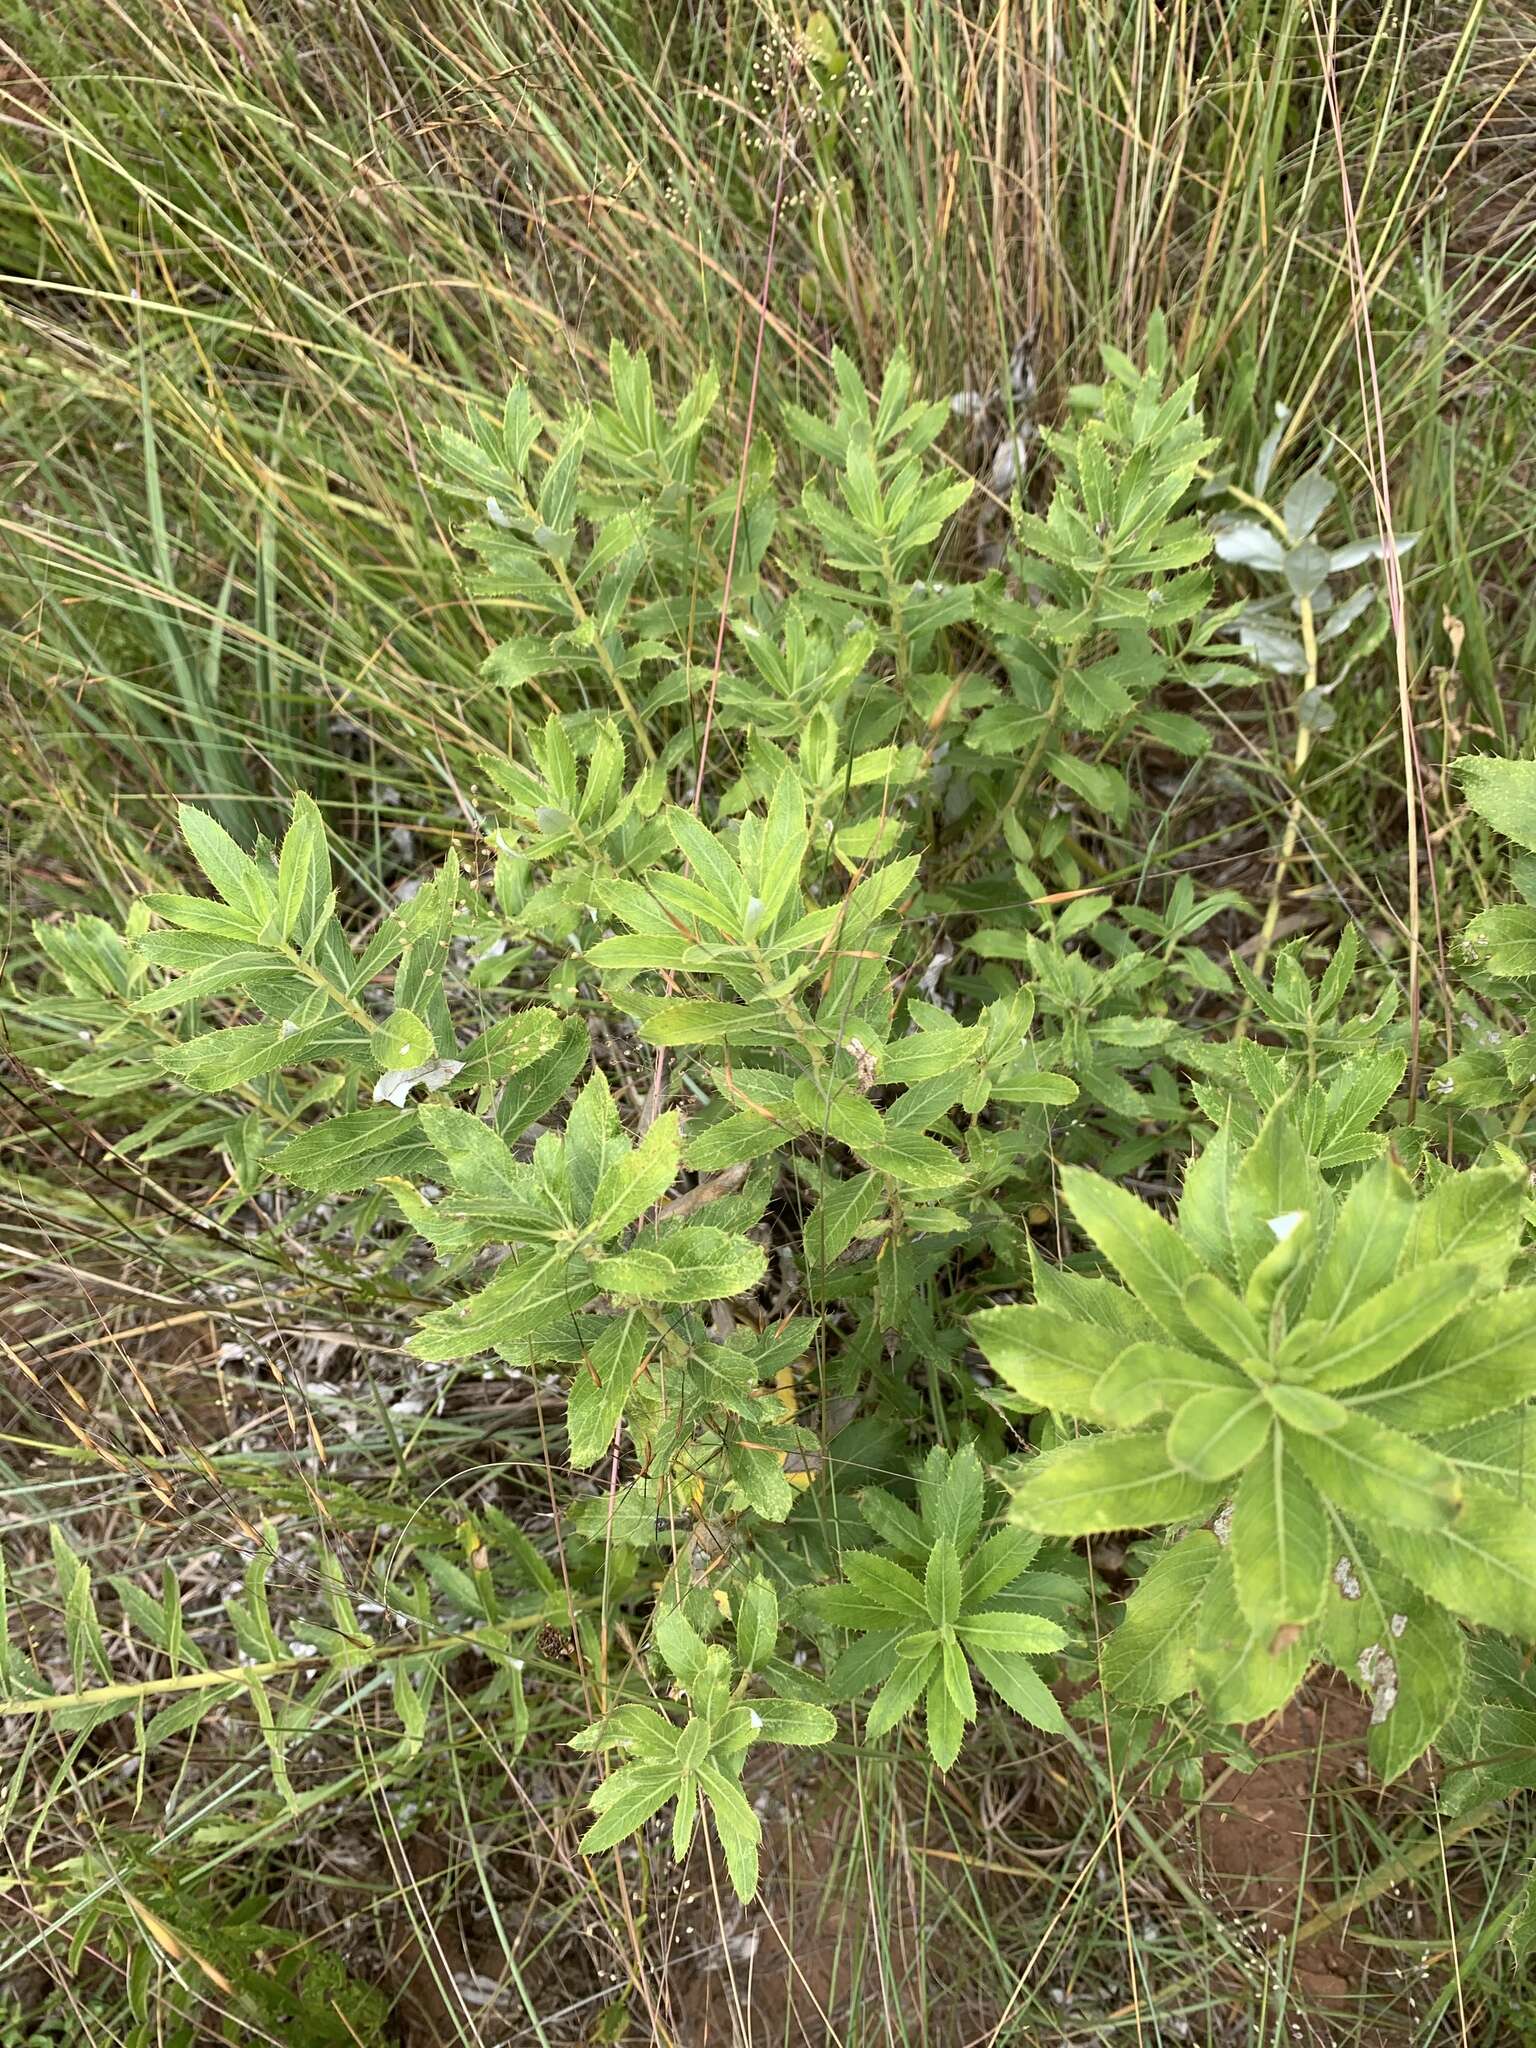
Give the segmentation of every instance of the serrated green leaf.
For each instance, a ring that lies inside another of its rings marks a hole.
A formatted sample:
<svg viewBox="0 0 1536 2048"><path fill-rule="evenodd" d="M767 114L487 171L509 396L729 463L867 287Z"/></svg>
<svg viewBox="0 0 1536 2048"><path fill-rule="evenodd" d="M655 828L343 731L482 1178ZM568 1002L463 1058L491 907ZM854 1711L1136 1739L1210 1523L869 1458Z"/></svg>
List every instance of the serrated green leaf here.
<svg viewBox="0 0 1536 2048"><path fill-rule="evenodd" d="M1027 1570L1039 1547L1039 1540L1032 1533L1017 1527L1005 1527L993 1533L967 1558L963 1570L965 1609L979 1609L989 1600L1005 1590Z"/></svg>
<svg viewBox="0 0 1536 2048"><path fill-rule="evenodd" d="M1350 1408L1333 1396L1320 1393L1309 1386L1282 1381L1267 1384L1266 1397L1277 1419L1286 1427L1314 1435L1326 1435L1345 1425L1351 1412Z"/></svg>
<svg viewBox="0 0 1536 2048"><path fill-rule="evenodd" d="M1197 1611L1208 1583L1223 1555L1217 1540L1210 1531L1196 1529L1158 1553L1130 1595L1121 1618L1100 1654L1104 1686L1133 1706L1155 1707L1169 1704L1191 1688Z"/></svg>
<svg viewBox="0 0 1536 2048"><path fill-rule="evenodd" d="M845 1552L842 1559L844 1574L866 1602L902 1621L926 1622L929 1615L924 1582L894 1561L874 1552Z"/></svg>
<svg viewBox="0 0 1536 2048"><path fill-rule="evenodd" d="M1330 1242L1319 1265L1306 1304L1307 1316L1325 1324L1338 1324L1387 1286L1397 1270L1414 1216L1412 1192L1406 1175L1395 1162L1386 1157L1359 1176L1342 1208Z"/></svg>
<svg viewBox="0 0 1536 2048"><path fill-rule="evenodd" d="M551 1009L533 1008L497 1020L467 1044L459 1054L460 1068L454 1087L464 1091L488 1086L525 1071L557 1050L570 1030L570 1022Z"/></svg>
<svg viewBox="0 0 1536 2048"><path fill-rule="evenodd" d="M956 1700L947 1683L943 1660L941 1656L935 1659L938 1667L928 1682L925 1698L926 1737L930 1753L941 1770L949 1770L958 1758L964 1739L965 1717L962 1707Z"/></svg>
<svg viewBox="0 0 1536 2048"><path fill-rule="evenodd" d="M502 1090L495 1114L496 1129L505 1137L515 1140L559 1102L590 1059L591 1051L587 1028L580 1018L565 1021L559 1039L549 1051L536 1056L531 1064L517 1068Z"/></svg>
<svg viewBox="0 0 1536 2048"><path fill-rule="evenodd" d="M1300 1213L1318 1222L1331 1210L1331 1196L1300 1135L1288 1100L1282 1100L1269 1110L1252 1145L1243 1154L1232 1177L1230 1217L1238 1283L1246 1285L1277 1250L1276 1219Z"/></svg>
<svg viewBox="0 0 1536 2048"><path fill-rule="evenodd" d="M1304 1676L1315 1654L1310 1633L1275 1635L1255 1629L1244 1614L1237 1593L1231 1548L1221 1556L1205 1587L1191 1661L1192 1674L1208 1710L1217 1721L1247 1722L1261 1719L1285 1706Z"/></svg>
<svg viewBox="0 0 1536 2048"><path fill-rule="evenodd" d="M1354 1517L1372 1518L1396 1526L1440 1530L1452 1525L1462 1503L1462 1489L1454 1467L1444 1457L1406 1436L1371 1421L1366 1415L1352 1411L1345 1425L1320 1437L1289 1431L1287 1445L1312 1482L1325 1497Z"/></svg>
<svg viewBox="0 0 1536 2048"><path fill-rule="evenodd" d="M1439 1260L1404 1273L1330 1329L1316 1351L1294 1361L1281 1360L1319 1391L1351 1390L1378 1378L1441 1329L1469 1300L1478 1282L1475 1268Z"/></svg>
<svg viewBox="0 0 1536 2048"><path fill-rule="evenodd" d="M772 1014L743 1005L712 999L678 999L659 1002L641 1024L640 1035L649 1043L661 1047L714 1044L731 1042L748 1043L777 1020Z"/></svg>
<svg viewBox="0 0 1536 2048"><path fill-rule="evenodd" d="M963 1614L958 1625L958 1635L970 1653L982 1649L1004 1654L1035 1655L1048 1653L1062 1648L1067 1640L1065 1632L1058 1624L1040 1616L1005 1610L983 1610Z"/></svg>
<svg viewBox="0 0 1536 2048"><path fill-rule="evenodd" d="M887 1191L873 1172L861 1172L844 1181L824 1183L817 1205L805 1222L802 1238L806 1259L814 1271L824 1272L864 1230L884 1212Z"/></svg>
<svg viewBox="0 0 1536 2048"><path fill-rule="evenodd" d="M325 828L316 804L301 792L294 797L290 826L284 835L279 854L276 894L277 937L294 945L302 954L308 950L330 913L330 860Z"/></svg>
<svg viewBox="0 0 1536 2048"><path fill-rule="evenodd" d="M950 1539L958 1558L968 1554L980 1530L984 1500L984 1473L974 1445L966 1444L949 1456L936 1446L919 1473L919 1492L923 1524L930 1533Z"/></svg>
<svg viewBox="0 0 1536 2048"><path fill-rule="evenodd" d="M835 1739L837 1731L837 1720L827 1709L812 1703L756 1696L747 1703L761 1725L758 1732L760 1739L798 1747L820 1746Z"/></svg>
<svg viewBox="0 0 1536 2048"><path fill-rule="evenodd" d="M1197 1355L1162 1343L1140 1342L1127 1346L1095 1384L1092 1407L1095 1419L1115 1428L1133 1428L1159 1414L1175 1412L1197 1394L1223 1390L1251 1396L1252 1384L1242 1373L1224 1360Z"/></svg>
<svg viewBox="0 0 1536 2048"><path fill-rule="evenodd" d="M1214 1274L1200 1274L1184 1289L1183 1304L1186 1315L1207 1342L1220 1356L1239 1364L1267 1357L1268 1340L1248 1306Z"/></svg>
<svg viewBox="0 0 1536 2048"><path fill-rule="evenodd" d="M612 1447L615 1432L632 1387L655 1337L641 1316L632 1313L610 1319L573 1376L567 1403L567 1424L571 1465L578 1470L585 1470Z"/></svg>
<svg viewBox="0 0 1536 2048"><path fill-rule="evenodd" d="M1536 1637L1536 1513L1523 1503L1469 1484L1458 1515L1444 1527L1420 1530L1384 1523L1372 1531L1379 1548L1407 1577L1453 1613L1528 1641Z"/></svg>
<svg viewBox="0 0 1536 2048"><path fill-rule="evenodd" d="M257 864L209 814L187 803L178 807L178 825L195 862L224 903L264 924L276 905L275 880Z"/></svg>
<svg viewBox="0 0 1536 2048"><path fill-rule="evenodd" d="M934 1544L928 1558L924 1581L924 1594L927 1612L936 1627L942 1628L953 1625L959 1617L962 1593L961 1567L954 1543L948 1536L941 1536Z"/></svg>
<svg viewBox="0 0 1536 2048"><path fill-rule="evenodd" d="M1490 974L1524 980L1536 974L1536 909L1528 905L1497 905L1471 919L1461 943L1468 962L1475 969Z"/></svg>
<svg viewBox="0 0 1536 2048"><path fill-rule="evenodd" d="M374 1063L381 1072L414 1068L431 1059L436 1050L431 1032L426 1024L411 1011L397 1008L372 1034L371 1049Z"/></svg>
<svg viewBox="0 0 1536 2048"><path fill-rule="evenodd" d="M317 1061L361 1054L369 1044L361 1028L346 1021L325 1020L295 1029L280 1023L230 1026L163 1049L157 1054L161 1067L198 1088L216 1092L265 1075Z"/></svg>
<svg viewBox="0 0 1536 2048"><path fill-rule="evenodd" d="M983 1678L1014 1712L1032 1726L1049 1733L1062 1733L1066 1725L1060 1706L1043 1681L1022 1656L996 1651L983 1645L967 1644L971 1658Z"/></svg>
<svg viewBox="0 0 1536 2048"><path fill-rule="evenodd" d="M1193 1395L1176 1410L1167 1430L1168 1456L1179 1470L1206 1481L1222 1480L1243 1469L1258 1453L1271 1428L1272 1416L1268 1405L1255 1390L1221 1388Z"/></svg>
<svg viewBox="0 0 1536 2048"><path fill-rule="evenodd" d="M633 1763L621 1767L599 1789L605 1796L601 1815L587 1830L577 1846L580 1854L592 1856L612 1847L637 1830L676 1794L680 1781L678 1771L669 1764Z"/></svg>
<svg viewBox="0 0 1536 2048"><path fill-rule="evenodd" d="M749 1582L737 1597L735 1615L737 1662L743 1670L761 1670L774 1655L779 1629L778 1599L772 1584L766 1579L758 1578Z"/></svg>
<svg viewBox="0 0 1536 2048"><path fill-rule="evenodd" d="M1093 1417L1095 1388L1123 1349L1123 1341L1110 1332L1051 1309L1038 1306L1011 1306L978 1312L971 1320L979 1344L988 1361L1007 1385L1025 1401L1074 1416Z"/></svg>
<svg viewBox="0 0 1536 2048"><path fill-rule="evenodd" d="M725 1299L758 1284L767 1263L761 1247L708 1225L684 1225L672 1230L657 1244L637 1245L615 1257L592 1260L590 1269L597 1284L608 1292L659 1303L689 1303Z"/></svg>
<svg viewBox="0 0 1536 2048"><path fill-rule="evenodd" d="M599 1181L585 1229L592 1241L602 1242L614 1236L659 1203L677 1176L681 1145L679 1120L675 1112L666 1112L655 1119L636 1148L609 1160Z"/></svg>
<svg viewBox="0 0 1536 2048"><path fill-rule="evenodd" d="M738 1785L716 1767L705 1762L698 1769L699 1784L709 1800L712 1818L724 1852L733 1888L742 1901L750 1900L756 1893L758 1878L758 1848L762 1824Z"/></svg>
<svg viewBox="0 0 1536 2048"><path fill-rule="evenodd" d="M1472 756L1460 759L1456 764L1468 802L1474 811L1528 852L1536 852L1536 762Z"/></svg>
<svg viewBox="0 0 1536 2048"><path fill-rule="evenodd" d="M567 1251L556 1249L505 1261L487 1287L454 1306L423 1316L408 1346L412 1355L433 1362L448 1362L511 1346L552 1325L564 1323L590 1301L596 1289Z"/></svg>
<svg viewBox="0 0 1536 2048"><path fill-rule="evenodd" d="M1215 1505L1215 1487L1172 1464L1161 1432L1129 1432L1082 1439L1045 1453L1028 1466L1013 1501L1013 1515L1023 1524L1047 1534L1075 1536L1199 1519Z"/></svg>
<svg viewBox="0 0 1536 2048"><path fill-rule="evenodd" d="M1490 1290L1502 1284L1519 1243L1529 1191L1524 1173L1516 1166L1507 1165L1450 1173L1417 1205L1400 1261L1400 1271L1407 1274L1439 1259L1476 1266L1484 1287Z"/></svg>
<svg viewBox="0 0 1536 2048"><path fill-rule="evenodd" d="M1323 1503L1288 1448L1286 1433L1278 1429L1246 1469L1235 1497L1230 1534L1230 1549L1239 1604L1248 1622L1260 1638L1271 1638L1280 1630L1314 1621L1322 1607L1330 1563L1328 1523Z"/></svg>
<svg viewBox="0 0 1536 2048"><path fill-rule="evenodd" d="M424 1177L435 1168L435 1155L422 1136L416 1111L382 1107L349 1112L316 1125L286 1146L272 1161L276 1173L316 1193L346 1193L372 1184L386 1176Z"/></svg>
<svg viewBox="0 0 1536 2048"><path fill-rule="evenodd" d="M965 1655L958 1642L947 1638L940 1646L941 1663L944 1685L951 1701L965 1722L973 1722L976 1718L977 1710L974 1690Z"/></svg>
<svg viewBox="0 0 1536 2048"><path fill-rule="evenodd" d="M1204 1270L1196 1253L1155 1210L1112 1182L1078 1167L1065 1167L1061 1175L1063 1191L1076 1220L1116 1270L1124 1283L1174 1340L1199 1345L1201 1337L1182 1308L1183 1289Z"/></svg>
<svg viewBox="0 0 1536 2048"><path fill-rule="evenodd" d="M1520 1289L1492 1298L1459 1316L1372 1387L1354 1397L1351 1405L1390 1427L1418 1436L1456 1427L1536 1398L1536 1289Z"/></svg>
<svg viewBox="0 0 1536 2048"><path fill-rule="evenodd" d="M1178 1214L1179 1227L1211 1272L1230 1284L1238 1278L1238 1267L1233 1209L1235 1176L1242 1159L1239 1143L1230 1125L1224 1123L1186 1170Z"/></svg>
<svg viewBox="0 0 1536 2048"><path fill-rule="evenodd" d="M888 1733L910 1713L940 1671L940 1656L935 1647L920 1657L896 1659L865 1719L865 1734L872 1740Z"/></svg>

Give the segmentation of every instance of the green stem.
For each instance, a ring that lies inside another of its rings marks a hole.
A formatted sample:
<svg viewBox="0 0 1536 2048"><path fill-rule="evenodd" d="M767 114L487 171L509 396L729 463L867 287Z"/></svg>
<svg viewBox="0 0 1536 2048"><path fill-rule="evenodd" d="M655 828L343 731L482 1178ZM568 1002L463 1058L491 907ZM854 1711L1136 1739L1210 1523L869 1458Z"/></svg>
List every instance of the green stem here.
<svg viewBox="0 0 1536 2048"><path fill-rule="evenodd" d="M1298 785L1290 805L1273 884L1254 961L1254 974L1261 975L1267 960L1279 918L1280 904L1289 865L1294 857L1299 839L1303 799ZM1312 600L1309 596L1299 599L1300 626L1306 665L1302 699L1304 705L1308 694L1316 688L1318 673L1318 649ZM1298 784L1310 753L1313 729L1304 717L1298 723L1293 764L1293 782Z"/></svg>
<svg viewBox="0 0 1536 2048"><path fill-rule="evenodd" d="M366 1652L349 1651L346 1656L327 1659L301 1656L193 1672L144 1681L110 1684L63 1694L48 1694L0 1701L0 1718L34 1717L55 1712L107 1708L125 1708L151 1697L192 1692L229 1685L245 1687L326 1663L335 1671L354 1669L406 1656L430 1655L447 1650L473 1648L508 1628L532 1627L546 1618L546 1606L541 1604L528 1611L504 1616L498 1621L422 1642L408 1640L369 1647Z"/></svg>

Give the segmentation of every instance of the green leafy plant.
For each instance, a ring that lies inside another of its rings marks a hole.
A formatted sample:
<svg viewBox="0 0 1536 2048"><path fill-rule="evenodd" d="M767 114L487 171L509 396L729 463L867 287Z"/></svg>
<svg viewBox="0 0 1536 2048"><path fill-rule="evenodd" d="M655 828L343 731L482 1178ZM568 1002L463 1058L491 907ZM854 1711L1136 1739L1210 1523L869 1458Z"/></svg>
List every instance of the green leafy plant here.
<svg viewBox="0 0 1536 2048"><path fill-rule="evenodd" d="M1191 508L1196 478L1215 445L1205 434L1190 382L1169 386L1174 368L1164 326L1153 322L1144 371L1114 350L1105 350L1107 382L1076 392L1083 415L1066 432L1041 434L1059 468L1044 517L1015 505L1015 544L1007 579L988 582L978 600L978 615L1008 680L1008 689L970 722L965 741L978 773L988 760L1018 763L1008 782L997 785L997 808L1033 897L1083 881L1082 857L1038 795L1052 782L1123 824L1133 797L1123 774L1103 757L1107 739L1137 733L1179 754L1199 756L1210 742L1199 721L1156 704L1155 692L1176 684L1201 692L1243 676L1222 639L1229 615L1212 602L1211 536Z"/></svg>
<svg viewBox="0 0 1536 2048"><path fill-rule="evenodd" d="M1060 1588L1060 1581L1030 1571L1039 1541L1017 1527L1004 1527L983 1538L986 1479L974 1446L951 1454L936 1446L918 1473L916 1512L886 1488L866 1487L860 1495L861 1516L887 1543L884 1551L847 1551L841 1559L845 1583L819 1589L814 1604L822 1620L863 1637L839 1659L832 1683L837 1697L850 1698L878 1686L863 1726L867 1738L885 1735L922 1704L928 1750L942 1770L950 1768L960 1754L966 1728L978 1715L973 1670L1025 1721L1048 1732L1065 1726L1058 1704L1029 1660L1063 1649L1068 1637L1058 1622L1032 1608L1031 1598Z"/></svg>
<svg viewBox="0 0 1536 2048"><path fill-rule="evenodd" d="M708 1813L725 1855L732 1885L743 1900L756 1894L761 1823L740 1782L748 1752L757 1741L817 1747L836 1735L836 1719L823 1705L773 1690L747 1695L754 1678L804 1691L806 1682L777 1661L779 1622L777 1596L767 1579L747 1581L736 1598L734 1683L732 1657L723 1645L706 1643L679 1606L656 1620L652 1640L689 1708L683 1725L650 1706L623 1703L572 1740L572 1748L599 1753L621 1750L627 1759L605 1778L590 1802L599 1816L581 1839L581 1852L592 1856L630 1836L665 1805L673 1804L671 1839L675 1861L687 1855L701 1810Z"/></svg>
<svg viewBox="0 0 1536 2048"><path fill-rule="evenodd" d="M1024 1466L1012 1509L1024 1526L1058 1537L1171 1524L1189 1532L1152 1564L1105 1651L1105 1682L1144 1704L1196 1689L1218 1717L1243 1722L1281 1707L1319 1656L1372 1690L1378 1760L1390 1776L1419 1754L1457 1702L1463 1661L1461 1619L1527 1637L1536 1631L1536 1516L1494 1476L1492 1446L1514 1433L1536 1384L1536 1292L1504 1285L1524 1221L1524 1175L1507 1165L1445 1175L1418 1201L1401 1169L1385 1157L1336 1194L1282 1101L1246 1148L1223 1128L1189 1168L1176 1222L1083 1168L1063 1173L1071 1214L1121 1283L1052 1275L1033 1306L984 1311L973 1324L992 1364L1022 1401L1094 1426Z"/></svg>
<svg viewBox="0 0 1536 2048"><path fill-rule="evenodd" d="M1272 674L1299 679L1292 779L1298 782L1306 768L1315 736L1334 724L1333 693L1384 641L1389 623L1374 583L1365 580L1342 590L1338 580L1392 552L1400 560L1417 543L1418 535L1377 536L1326 546L1318 534L1337 497L1337 486L1320 465L1295 477L1277 508L1266 496L1291 415L1279 406L1275 426L1262 445L1248 491L1221 477L1210 480L1209 491L1234 500L1239 509L1216 520L1213 540L1217 557L1278 585L1272 593L1243 603L1227 622L1245 651ZM1291 802L1256 960L1262 966L1275 933L1285 878L1299 842L1302 800L1299 791ZM1330 658L1323 651L1347 640Z"/></svg>
<svg viewBox="0 0 1536 2048"><path fill-rule="evenodd" d="M1353 929L1315 976L1292 945L1250 967L1211 943L1245 899L1178 875L1158 899L1104 879L1133 807L1132 748L1198 761L1209 732L1184 706L1249 676L1230 647L1263 623L1220 604L1201 504L1215 450L1159 324L1143 370L1117 354L1044 448L1055 469L1043 513L1015 498L1006 557L955 576L945 561L973 487L935 454L951 409L921 400L899 355L873 390L835 353L831 415L784 412L808 475L794 496L754 442L734 494L707 485L714 379L662 410L644 358L613 348L607 399L551 421L524 387L438 447L466 506L475 598L499 624L479 703L511 743L481 745L466 840L380 909L339 872L317 804L299 796L281 840L243 845L204 808L181 807L182 839L213 894L148 893L118 932L96 919L41 923L26 1053L54 1091L87 1104L144 1158L200 1148L225 1162L207 1230L280 1200L284 1240L333 1246L337 1279L412 1319L402 1356L441 1390L464 1373L564 1389L562 1572L491 1508L422 1546L386 1646L333 1617L309 1662L281 1655L259 1572L227 1616L240 1657L182 1670L172 1588L121 1599L188 1702L250 1701L281 1792L289 1745L361 1671L387 1679L399 1732L388 1768L415 1770L447 1666L462 1646L490 1656L498 1726L524 1740L523 1628L634 1625L688 1716L601 1690L580 1749L619 1753L582 1846L609 1850L672 1802L679 1855L708 1809L739 1892L755 1887L758 1828L743 1778L754 1745L830 1741L838 1706L874 1695L862 1731L877 1740L920 1708L931 1757L950 1769L986 1688L1044 1733L1066 1726L1040 1658L1083 1672L1080 1540L1115 1531L1182 1533L1137 1545L1122 1618L1097 1650L1122 1752L1149 1753L1160 1709L1197 1696L1155 1767L1193 1783L1205 1744L1242 1757L1233 1728L1275 1710L1320 1659L1371 1694L1377 1765L1393 1776L1435 1739L1461 1697L1466 1624L1536 1637L1536 1568L1508 1430L1536 1385L1533 1296L1505 1285L1526 1213L1521 1177L1502 1156L1452 1174L1398 1100L1407 1052L1389 980L1365 1003ZM14 1713L105 1713L117 1699L89 1592L60 1581L77 1697L44 1705L35 1666L6 1666ZM1268 519L1295 587L1329 497L1306 478ZM1196 1146L1174 1222L1118 1184ZM1119 1285L1031 1234L1057 1219L1058 1194ZM778 1585L802 1649L829 1677L779 1656ZM908 1499L882 1479L938 1434ZM1314 629L1331 601L1316 582L1294 596ZM720 1606L735 1617L735 1658L710 1638Z"/></svg>

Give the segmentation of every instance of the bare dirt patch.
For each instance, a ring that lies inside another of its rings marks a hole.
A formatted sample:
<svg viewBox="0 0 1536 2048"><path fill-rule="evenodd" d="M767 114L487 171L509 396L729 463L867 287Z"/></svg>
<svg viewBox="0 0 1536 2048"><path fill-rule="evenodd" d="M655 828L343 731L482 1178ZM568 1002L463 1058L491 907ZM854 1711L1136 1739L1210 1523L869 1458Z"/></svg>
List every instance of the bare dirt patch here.
<svg viewBox="0 0 1536 2048"><path fill-rule="evenodd" d="M1277 1972L1296 2019L1318 2041L1331 2040L1335 2024L1360 2048L1400 2048L1415 2037L1410 2015L1380 2017L1392 1990L1373 1975L1381 1970L1383 1950L1364 1938L1371 1929L1345 1919L1308 1934L1308 1924L1335 1904L1341 1875L1328 1846L1348 1837L1344 1809L1350 1802L1381 1801L1381 1791L1367 1780L1363 1771L1370 1704L1340 1680L1319 1680L1309 1684L1253 1743L1259 1767L1245 1775L1207 1763L1207 1799L1172 1844L1177 1859L1217 1911L1239 1924L1258 1950L1278 1954ZM1301 1936L1288 1962L1278 1944L1294 1933Z"/></svg>

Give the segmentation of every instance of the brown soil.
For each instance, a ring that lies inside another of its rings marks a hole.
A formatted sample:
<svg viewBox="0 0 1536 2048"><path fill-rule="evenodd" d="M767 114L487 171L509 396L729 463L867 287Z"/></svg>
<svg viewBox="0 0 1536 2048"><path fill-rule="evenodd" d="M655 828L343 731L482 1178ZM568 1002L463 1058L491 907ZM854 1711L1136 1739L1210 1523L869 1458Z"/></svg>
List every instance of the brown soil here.
<svg viewBox="0 0 1536 2048"><path fill-rule="evenodd" d="M1332 2023L1348 2021L1349 2039L1364 2048L1401 2048L1416 2037L1410 2015L1400 2023L1361 2019L1367 2000L1379 2010L1387 1985L1370 1983L1372 1967L1380 1968L1383 1951L1361 1939L1347 1919L1323 1927L1298 1943L1287 1968L1284 1949L1291 1935L1337 1902L1328 1843L1344 1839L1341 1808L1346 1802L1381 1798L1363 1774L1370 1704L1339 1679L1311 1682L1252 1744L1261 1762L1246 1776L1208 1762L1206 1801L1169 1844L1176 1859L1212 1905L1252 1940L1255 1951L1273 1954L1277 1968L1302 2039L1332 2040ZM1170 1821L1183 1811L1173 1802L1164 1811Z"/></svg>
<svg viewBox="0 0 1536 2048"><path fill-rule="evenodd" d="M681 1957L692 1950L689 1967L656 1973L671 1989L670 2023L675 2048L757 2048L769 2042L788 2048L819 2048L846 2035L851 2001L871 2000L864 2038L921 2036L924 2007L932 2016L935 1991L931 1952L925 1956L917 1938L936 1883L943 1886L949 1873L941 1863L926 1871L927 1905L910 1869L860 1870L847 1862L848 1829L803 1813L774 1813L771 1806L765 1816L762 1890L750 1907L741 1907L722 1886L718 1916L706 1858L690 1857L673 1934ZM882 1970L872 1946L876 1921L868 1893L871 1882L885 1890L888 1945L885 2022L877 2025ZM703 1947L684 1929L695 1928Z"/></svg>

